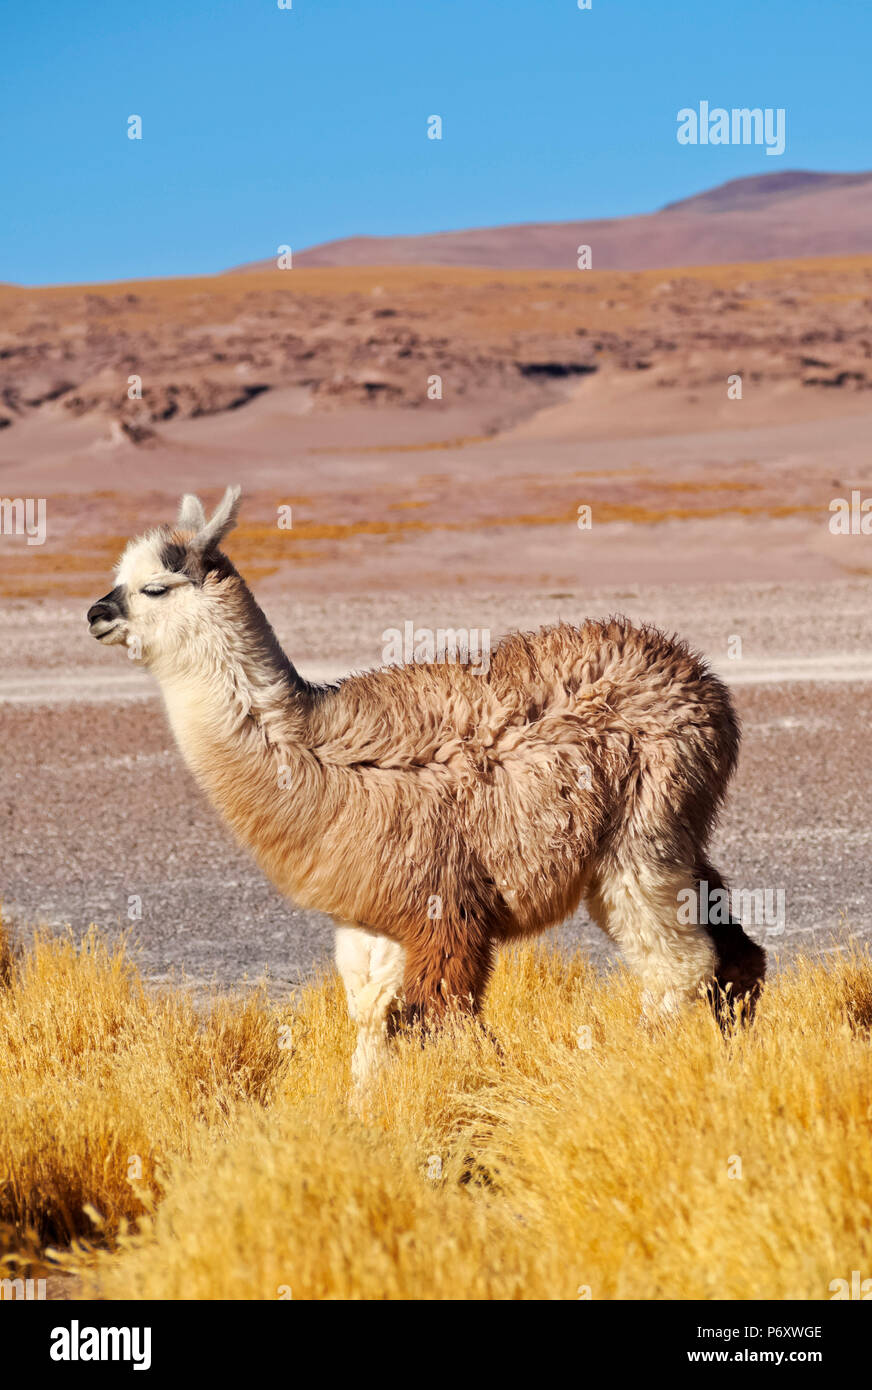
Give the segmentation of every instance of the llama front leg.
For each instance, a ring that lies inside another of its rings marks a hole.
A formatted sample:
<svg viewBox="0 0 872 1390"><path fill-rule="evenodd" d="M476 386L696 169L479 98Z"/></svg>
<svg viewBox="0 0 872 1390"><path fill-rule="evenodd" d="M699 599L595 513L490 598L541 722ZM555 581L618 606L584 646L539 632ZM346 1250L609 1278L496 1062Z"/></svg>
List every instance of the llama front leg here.
<svg viewBox="0 0 872 1390"><path fill-rule="evenodd" d="M449 1009L474 1015L478 1013L492 967L494 946L488 934L469 925L455 931L447 931L442 923L431 923L432 930L423 930L407 943L404 979L404 1017L410 1021L421 1020L431 1024L437 1023Z"/></svg>
<svg viewBox="0 0 872 1390"><path fill-rule="evenodd" d="M404 974L404 948L391 940L362 928L346 926L336 930L336 962L345 986L350 1017L358 1024L358 1039L352 1059L352 1080L356 1088L362 1087L388 1057L387 1032L388 1014L401 988Z"/></svg>
<svg viewBox="0 0 872 1390"><path fill-rule="evenodd" d="M601 870L594 876L586 903L593 919L617 943L644 986L644 1011L650 1015L671 1015L698 999L716 975L717 954L708 931L697 923L695 911L685 909L696 900L697 882L693 873L641 863Z"/></svg>

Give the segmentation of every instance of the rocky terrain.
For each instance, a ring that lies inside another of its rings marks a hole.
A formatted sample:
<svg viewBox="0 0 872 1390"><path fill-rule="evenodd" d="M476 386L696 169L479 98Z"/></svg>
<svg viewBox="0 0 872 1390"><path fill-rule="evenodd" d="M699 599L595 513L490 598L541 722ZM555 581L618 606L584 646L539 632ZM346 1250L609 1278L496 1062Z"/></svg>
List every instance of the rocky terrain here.
<svg viewBox="0 0 872 1390"><path fill-rule="evenodd" d="M58 421L86 418L99 423L106 439L148 446L178 421L240 410L271 390L295 388L301 411L354 407L426 409L434 400L474 408L479 431L490 433L561 398L569 384L596 372L617 372L663 389L704 387L739 371L745 385L791 383L811 391L864 392L872 385L872 260L871 256L707 269L678 274L660 272L548 274L459 270L294 270L88 288L36 289L0 288L0 463L15 446L17 428L37 411Z"/></svg>

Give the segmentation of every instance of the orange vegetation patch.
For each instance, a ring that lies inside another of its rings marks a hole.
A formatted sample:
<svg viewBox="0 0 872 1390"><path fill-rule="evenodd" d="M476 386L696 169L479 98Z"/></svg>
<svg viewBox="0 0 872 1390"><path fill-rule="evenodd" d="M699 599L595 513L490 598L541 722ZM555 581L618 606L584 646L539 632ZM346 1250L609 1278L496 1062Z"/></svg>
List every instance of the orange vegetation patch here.
<svg viewBox="0 0 872 1390"><path fill-rule="evenodd" d="M489 442L491 437L487 435L468 435L445 440L427 441L397 444L382 444L362 446L343 446L342 452L349 454L382 454L409 453L452 449ZM321 454L336 455L336 446L313 446L306 451L310 454Z"/></svg>
<svg viewBox="0 0 872 1390"><path fill-rule="evenodd" d="M607 473L595 469L576 473L591 480L581 491L574 479L510 478L497 494L482 491L460 499L451 478L427 475L417 481L421 489L434 489L434 494L392 501L376 486L341 498L295 494L292 529L282 529L273 521L244 521L235 533L231 554L254 584L278 571L286 564L313 566L342 559L336 547L363 537L378 537L388 544L443 532L473 535L502 529L568 526L577 524L580 502L591 507L594 527L618 523L647 527L669 522L704 522L733 517L776 520L819 515L821 507L807 495L787 504L778 500L778 492L755 479L689 477L684 480L661 480L651 470L636 466ZM0 596L25 598L72 597L93 598L111 587L113 567L131 535L141 532L144 510L152 519L171 514L176 501L157 494L144 500L104 491L91 497L101 503L96 515L76 512L82 499L69 499L68 526L42 547L28 547L10 538L0 538ZM98 530L100 512L112 521L112 533ZM130 529L123 535L113 528L128 521Z"/></svg>
<svg viewBox="0 0 872 1390"><path fill-rule="evenodd" d="M837 256L711 266L634 271L518 271L455 267L337 267L114 282L102 284L37 287L0 286L0 307L9 328L14 328L19 313L30 314L35 309L60 310L80 299L91 323L146 327L151 320L189 326L229 322L281 295L340 301L354 296L406 307L427 312L444 299L453 332L485 341L493 332L502 334L536 326L554 333L574 330L582 303L585 323L594 330L609 328L616 314L633 318L668 288L720 290L734 296L737 285L760 285L806 295L819 302L850 303L870 291L858 281L872 278L872 256ZM770 296L757 296L739 301L747 311L773 308ZM833 282L843 275L859 282L849 289Z"/></svg>

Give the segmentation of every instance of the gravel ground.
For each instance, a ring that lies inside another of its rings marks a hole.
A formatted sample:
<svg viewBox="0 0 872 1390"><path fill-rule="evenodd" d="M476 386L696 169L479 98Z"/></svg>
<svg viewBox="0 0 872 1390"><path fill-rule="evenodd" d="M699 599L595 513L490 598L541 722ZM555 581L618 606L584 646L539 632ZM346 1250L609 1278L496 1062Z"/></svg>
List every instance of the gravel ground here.
<svg viewBox="0 0 872 1390"><path fill-rule="evenodd" d="M80 932L92 921L112 932L133 926L146 973L156 981L183 974L194 984L236 988L266 976L280 994L329 961L333 941L329 919L284 902L234 843L194 784L173 745L154 685L118 652L102 650L87 636L80 603L52 607L21 601L0 610L0 720L3 754L0 771L0 889L4 915L22 939L39 923ZM269 604L270 615L289 651L306 674L326 675L379 662L382 630L409 619L420 625L488 625L496 636L506 628L620 610L679 630L709 654L733 684L745 732L740 770L716 839L713 858L736 888L784 891L784 926L748 925L781 962L800 949L817 954L872 933L872 833L866 807L870 781L866 749L872 706L872 613L867 579L805 587L736 585L704 590L625 591L528 596L464 594L461 618L454 597L390 598ZM581 947L603 966L615 958L613 949L581 911L548 939L565 948ZM741 638L742 658L729 659L730 639ZM142 918L130 922L129 907L138 897Z"/></svg>

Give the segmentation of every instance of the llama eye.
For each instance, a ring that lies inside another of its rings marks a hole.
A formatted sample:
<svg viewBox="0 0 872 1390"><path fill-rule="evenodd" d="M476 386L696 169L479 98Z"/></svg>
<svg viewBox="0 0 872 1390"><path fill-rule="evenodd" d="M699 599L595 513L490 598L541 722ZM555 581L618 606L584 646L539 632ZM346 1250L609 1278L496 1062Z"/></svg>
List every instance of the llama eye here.
<svg viewBox="0 0 872 1390"><path fill-rule="evenodd" d="M161 596L167 592L167 586L163 586L155 584L146 586L140 591L145 595L153 597Z"/></svg>

